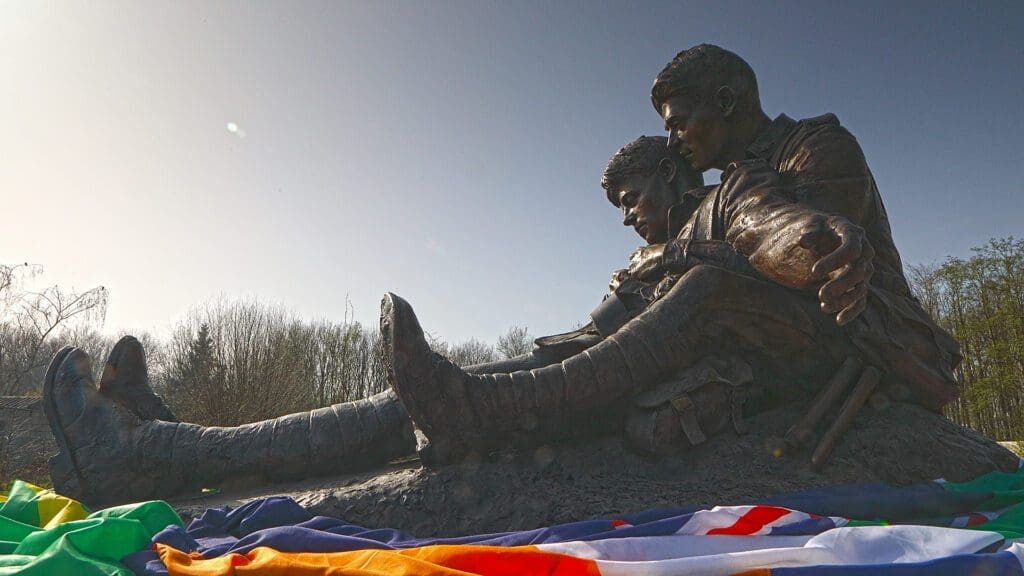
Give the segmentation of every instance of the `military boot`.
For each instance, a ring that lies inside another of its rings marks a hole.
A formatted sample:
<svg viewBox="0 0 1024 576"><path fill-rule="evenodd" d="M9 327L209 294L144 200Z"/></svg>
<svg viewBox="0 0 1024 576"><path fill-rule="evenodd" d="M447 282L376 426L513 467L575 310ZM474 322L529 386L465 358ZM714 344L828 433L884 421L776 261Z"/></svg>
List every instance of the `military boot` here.
<svg viewBox="0 0 1024 576"><path fill-rule="evenodd" d="M365 399L235 427L207 427L186 423L141 419L136 413L101 392L94 384L89 357L83 351L69 347L62 350L52 360L44 382L44 408L60 452L50 460L51 477L58 492L95 506L166 497L227 483L271 482L334 474L368 468L412 452L415 441L404 408L390 391Z"/></svg>
<svg viewBox="0 0 1024 576"><path fill-rule="evenodd" d="M687 323L686 297L665 297L604 340L578 354L547 367L509 373L469 374L431 350L410 304L397 296L388 293L382 301L381 331L390 360L390 383L428 442L419 450L422 461L429 465L458 462L470 456L481 456L493 449L508 446L526 446L554 438L580 420L592 420L617 405L628 404L628 399L690 362L695 345L693 331L679 328ZM685 291L689 288L680 285L677 290ZM609 421L608 428L619 427Z"/></svg>
<svg viewBox="0 0 1024 576"><path fill-rule="evenodd" d="M180 422L160 396L154 392L150 385L144 349L141 343L134 336L123 336L110 351L100 379L99 392L119 403L142 420L162 420L172 422Z"/></svg>

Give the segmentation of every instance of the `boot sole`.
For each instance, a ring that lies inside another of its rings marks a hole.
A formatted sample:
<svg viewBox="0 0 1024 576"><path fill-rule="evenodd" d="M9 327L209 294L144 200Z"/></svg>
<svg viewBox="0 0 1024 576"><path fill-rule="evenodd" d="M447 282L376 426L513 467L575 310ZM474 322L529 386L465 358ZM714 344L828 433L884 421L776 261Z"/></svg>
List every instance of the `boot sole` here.
<svg viewBox="0 0 1024 576"><path fill-rule="evenodd" d="M63 427L59 417L55 400L55 380L60 367L74 348L69 346L60 350L55 356L47 370L43 385L43 406L46 417L58 447L58 453L48 460L51 478L54 482L54 488L61 491L63 495L81 499L85 491L85 482L76 463ZM57 486L58 478L67 478L78 484L76 491L73 486Z"/></svg>
<svg viewBox="0 0 1024 576"><path fill-rule="evenodd" d="M412 306L404 299L392 293L386 293L381 304L381 333L389 358L389 385L404 407L410 419L427 439L427 443L418 447L417 452L423 465L434 468L463 461L472 454L474 459L479 459L479 454L467 444L461 434L447 426L436 424L436 418L432 418L420 401L421 391L412 392L409 388L416 386L416 381L429 375L411 373L407 358L398 362L398 355L404 356L408 353L417 354L416 350L404 349L409 345L408 332L413 330L419 333L414 339L422 340L423 332ZM404 335L401 351L397 349L396 336L399 332ZM435 355L428 346L423 354ZM399 386L399 380L406 383Z"/></svg>

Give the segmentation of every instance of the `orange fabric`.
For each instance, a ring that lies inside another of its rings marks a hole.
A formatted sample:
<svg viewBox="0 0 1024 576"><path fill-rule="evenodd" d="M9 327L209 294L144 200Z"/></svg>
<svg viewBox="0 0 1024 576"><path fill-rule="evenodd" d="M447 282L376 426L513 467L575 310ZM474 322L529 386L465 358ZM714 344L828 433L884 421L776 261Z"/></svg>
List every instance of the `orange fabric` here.
<svg viewBox="0 0 1024 576"><path fill-rule="evenodd" d="M452 545L427 546L402 550L366 550L330 553L284 553L267 547L259 547L244 555L233 554L205 560L158 543L157 550L171 576L231 576L235 575L290 576L394 575L401 576L459 576L488 575L501 576L532 575L568 575L599 576L600 572L593 561L539 550L532 546L509 547Z"/></svg>

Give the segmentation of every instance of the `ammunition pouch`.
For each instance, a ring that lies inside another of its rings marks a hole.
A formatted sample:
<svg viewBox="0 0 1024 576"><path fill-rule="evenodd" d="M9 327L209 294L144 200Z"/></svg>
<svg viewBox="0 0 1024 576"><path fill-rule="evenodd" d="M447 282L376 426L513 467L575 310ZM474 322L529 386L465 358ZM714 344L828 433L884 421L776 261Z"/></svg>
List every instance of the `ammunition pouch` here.
<svg viewBox="0 0 1024 576"><path fill-rule="evenodd" d="M751 367L740 359L733 357L724 360L717 357L706 357L695 365L681 371L672 377L635 397L627 414L625 431L627 439L633 447L643 452L655 454L667 454L684 450L704 442L708 436L718 433L730 425L739 435L746 432L743 411L747 388L753 379Z"/></svg>

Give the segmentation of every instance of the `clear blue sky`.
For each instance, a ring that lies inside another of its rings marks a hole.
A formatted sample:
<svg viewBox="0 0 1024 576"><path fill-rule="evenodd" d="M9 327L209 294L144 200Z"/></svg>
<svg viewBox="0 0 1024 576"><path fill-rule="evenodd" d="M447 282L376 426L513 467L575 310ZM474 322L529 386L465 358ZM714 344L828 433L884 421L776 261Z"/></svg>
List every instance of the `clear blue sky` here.
<svg viewBox="0 0 1024 576"><path fill-rule="evenodd" d="M105 284L111 293L108 330L166 330L194 306L219 295L256 297L290 306L303 316L341 319L347 294L360 321L375 323L380 294L390 289L411 301L428 331L453 342L474 336L491 341L511 324L525 324L536 336L573 327L598 303L609 276L639 243L598 187L602 167L615 149L641 134L663 133L647 94L654 76L677 51L701 42L719 43L746 58L758 74L765 111L800 118L833 111L861 142L887 205L897 244L907 263L935 262L996 237L1024 233L1024 151L1024 3L1016 2L501 2L110 2L0 2L0 186L4 200L0 261L43 263L48 280L82 288Z"/></svg>

